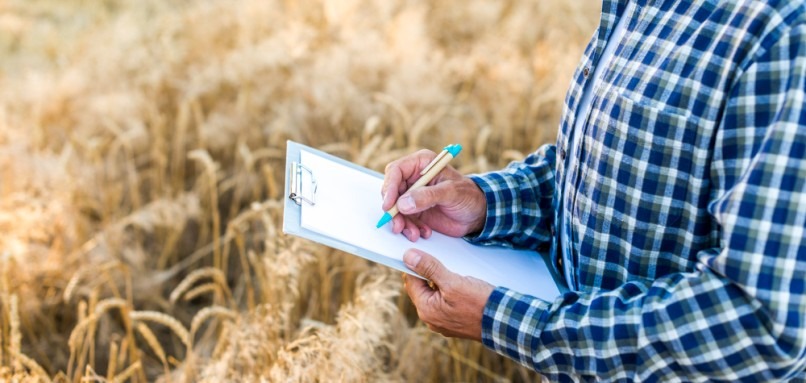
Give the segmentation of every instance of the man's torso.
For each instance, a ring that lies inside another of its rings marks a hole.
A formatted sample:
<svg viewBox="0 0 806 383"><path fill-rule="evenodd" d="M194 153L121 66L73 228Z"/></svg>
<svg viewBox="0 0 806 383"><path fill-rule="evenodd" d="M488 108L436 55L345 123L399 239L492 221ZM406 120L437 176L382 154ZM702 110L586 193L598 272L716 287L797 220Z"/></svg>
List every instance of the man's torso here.
<svg viewBox="0 0 806 383"><path fill-rule="evenodd" d="M670 273L693 271L699 256L708 255L707 249L719 247L720 227L709 213L709 205L734 184L748 164L741 162L759 148L765 133L763 129L745 129L744 126L764 126L759 119L772 118L773 111L764 110L764 100L748 101L747 118L757 119L749 124L724 117L726 99L746 90L734 88L737 81L766 46L774 43L784 18L797 16L784 2L738 1L635 1L636 5L625 14L626 1L604 1L602 24L587 49L568 92L557 145L556 200L560 204L571 227L572 254L563 254L563 262L570 263L575 285L571 289L612 288L632 279L654 279ZM601 81L591 99L590 114L578 110L583 91L616 24L618 14L625 18L626 30L613 56L601 70ZM586 121L576 122L577 115Z"/></svg>

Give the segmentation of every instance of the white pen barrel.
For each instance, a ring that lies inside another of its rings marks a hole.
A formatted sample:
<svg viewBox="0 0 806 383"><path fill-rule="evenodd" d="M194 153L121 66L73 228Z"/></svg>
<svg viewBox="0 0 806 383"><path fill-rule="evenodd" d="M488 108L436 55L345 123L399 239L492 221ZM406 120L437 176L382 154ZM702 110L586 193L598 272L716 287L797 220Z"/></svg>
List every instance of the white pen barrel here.
<svg viewBox="0 0 806 383"><path fill-rule="evenodd" d="M449 154L443 157L424 175L415 182L408 190L410 190L424 186L429 183L432 179L444 169L453 158L454 157Z"/></svg>

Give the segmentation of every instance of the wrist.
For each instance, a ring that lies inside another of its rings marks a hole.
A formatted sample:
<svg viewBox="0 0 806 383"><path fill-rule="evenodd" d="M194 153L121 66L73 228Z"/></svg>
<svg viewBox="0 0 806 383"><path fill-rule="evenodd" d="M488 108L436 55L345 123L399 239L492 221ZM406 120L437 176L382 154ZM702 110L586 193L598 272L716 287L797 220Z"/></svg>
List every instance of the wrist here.
<svg viewBox="0 0 806 383"><path fill-rule="evenodd" d="M469 178L465 178L469 184L470 194L472 201L472 206L474 206L474 218L469 227L468 235L474 235L482 232L485 226L487 215L487 201L485 193L479 185Z"/></svg>

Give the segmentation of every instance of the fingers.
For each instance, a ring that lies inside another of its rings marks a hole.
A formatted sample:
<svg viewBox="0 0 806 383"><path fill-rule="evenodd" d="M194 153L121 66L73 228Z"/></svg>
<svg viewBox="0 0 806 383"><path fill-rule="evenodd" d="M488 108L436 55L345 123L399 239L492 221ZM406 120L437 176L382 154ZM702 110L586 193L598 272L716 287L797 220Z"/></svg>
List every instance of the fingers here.
<svg viewBox="0 0 806 383"><path fill-rule="evenodd" d="M450 201L455 200L456 188L453 181L446 181L432 186L428 186L409 191L404 194L398 199L397 204L398 210L404 214L414 214L419 213L440 204Z"/></svg>
<svg viewBox="0 0 806 383"><path fill-rule="evenodd" d="M439 317L442 305L441 291L430 287L429 282L415 276L409 275L404 275L404 287L413 304L417 310L418 317L423 321L430 330L441 334L445 336L455 336L460 335L448 328L442 327L436 323L441 321Z"/></svg>
<svg viewBox="0 0 806 383"><path fill-rule="evenodd" d="M430 310L429 301L433 301L434 294L438 294L438 291L431 288L426 280L410 275L405 275L404 286L407 293L418 311L418 316L422 318L423 316L427 317Z"/></svg>
<svg viewBox="0 0 806 383"><path fill-rule="evenodd" d="M433 231L430 226L423 224L420 227L420 234L423 239L428 239L432 236Z"/></svg>
<svg viewBox="0 0 806 383"><path fill-rule="evenodd" d="M381 192L383 197L382 210L387 211L392 207L399 196L401 186L403 182L403 176L402 172L399 168L395 167L390 168L391 164L387 168Z"/></svg>
<svg viewBox="0 0 806 383"><path fill-rule="evenodd" d="M407 219L402 215L397 214L394 218L393 216L392 225L392 232L395 234L401 234L404 228L405 230Z"/></svg>
<svg viewBox="0 0 806 383"><path fill-rule="evenodd" d="M449 271L435 258L429 254L416 249L410 249L405 252L403 259L406 266L425 278L434 282L440 288L451 284L453 279L457 277L457 275Z"/></svg>
<svg viewBox="0 0 806 383"><path fill-rule="evenodd" d="M420 229L415 222L411 219L406 220L405 228L403 229L402 234L408 239L412 242L416 242L420 238L421 234Z"/></svg>
<svg viewBox="0 0 806 383"><path fill-rule="evenodd" d="M395 234L402 234L412 242L416 242L418 239L422 238L426 239L430 238L433 232L432 229L417 218L413 216L408 216L398 215L393 218L392 225L392 232Z"/></svg>
<svg viewBox="0 0 806 383"><path fill-rule="evenodd" d="M427 279L423 280L412 275L404 275L404 286L416 309L420 319L427 324L428 328L445 336L466 338L481 341L482 325L484 308L494 287L487 283L474 278L464 277L449 271L433 256L413 248L405 253L403 258L405 265ZM434 281L436 288L432 289L429 285L427 280Z"/></svg>
<svg viewBox="0 0 806 383"><path fill-rule="evenodd" d="M415 153L388 164L385 170L384 182L381 190L383 197L383 210L388 210L394 205L401 193L406 190L408 186L420 178L420 171L437 155L433 152L428 150L421 150Z"/></svg>

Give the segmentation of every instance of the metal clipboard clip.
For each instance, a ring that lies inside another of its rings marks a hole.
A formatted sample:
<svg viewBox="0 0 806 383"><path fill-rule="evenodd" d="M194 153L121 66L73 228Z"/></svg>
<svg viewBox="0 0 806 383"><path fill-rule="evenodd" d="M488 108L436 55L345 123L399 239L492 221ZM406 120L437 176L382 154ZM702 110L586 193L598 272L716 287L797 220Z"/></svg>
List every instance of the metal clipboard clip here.
<svg viewBox="0 0 806 383"><path fill-rule="evenodd" d="M300 163L294 162L291 168L291 178L289 198L295 201L299 206L304 202L311 206L315 206L316 200L317 182L312 171ZM303 171L308 173L310 177L309 185L306 188L305 179Z"/></svg>

